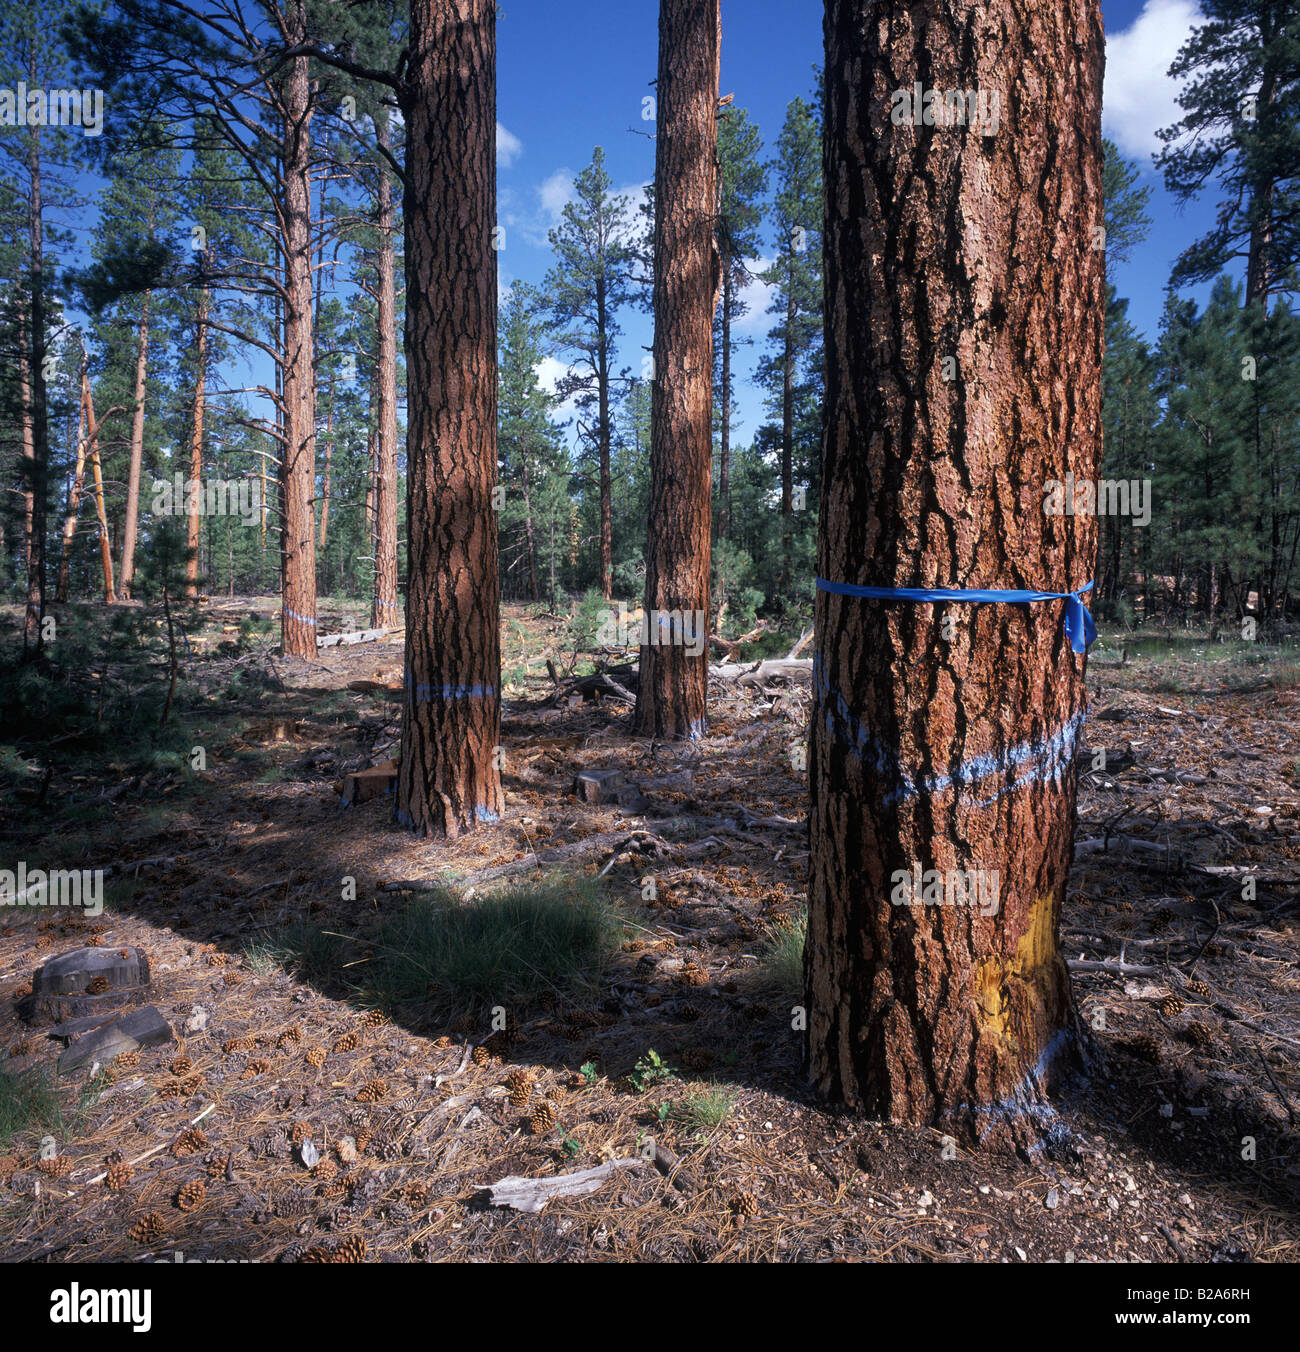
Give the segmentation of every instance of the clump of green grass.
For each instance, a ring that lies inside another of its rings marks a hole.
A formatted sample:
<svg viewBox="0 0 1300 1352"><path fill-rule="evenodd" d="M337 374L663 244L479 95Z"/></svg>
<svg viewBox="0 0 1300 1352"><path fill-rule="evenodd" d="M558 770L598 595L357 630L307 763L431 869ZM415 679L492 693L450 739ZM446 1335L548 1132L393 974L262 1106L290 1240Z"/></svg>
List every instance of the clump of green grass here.
<svg viewBox="0 0 1300 1352"><path fill-rule="evenodd" d="M344 973L344 963L349 954L349 942L345 936L321 928L309 922L301 922L285 928L275 939L258 946L258 961L291 971L300 978L322 988L338 985Z"/></svg>
<svg viewBox="0 0 1300 1352"><path fill-rule="evenodd" d="M724 1125L735 1109L735 1091L728 1087L711 1083L696 1084L679 1100L673 1105L670 1114L673 1121L686 1129L698 1131L712 1131Z"/></svg>
<svg viewBox="0 0 1300 1352"><path fill-rule="evenodd" d="M0 1146L5 1146L16 1137L28 1134L66 1133L65 1111L56 1086L47 1073L38 1067L19 1074L11 1074L0 1071Z"/></svg>
<svg viewBox="0 0 1300 1352"><path fill-rule="evenodd" d="M806 914L802 913L797 917L768 927L758 975L759 984L766 989L794 996L801 995L804 987L803 960L807 923Z"/></svg>
<svg viewBox="0 0 1300 1352"><path fill-rule="evenodd" d="M364 972L372 999L387 1005L421 1002L450 1007L526 1004L548 990L570 1000L597 988L599 974L622 944L622 917L594 880L557 878L537 884L512 888L463 902L451 892L411 899L401 912L383 923L374 941L374 958Z"/></svg>

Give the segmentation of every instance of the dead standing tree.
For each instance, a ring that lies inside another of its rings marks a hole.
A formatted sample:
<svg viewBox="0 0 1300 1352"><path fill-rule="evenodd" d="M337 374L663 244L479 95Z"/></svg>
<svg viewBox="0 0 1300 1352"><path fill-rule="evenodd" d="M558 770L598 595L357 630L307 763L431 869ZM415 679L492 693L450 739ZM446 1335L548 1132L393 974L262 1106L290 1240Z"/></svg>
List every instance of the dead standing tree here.
<svg viewBox="0 0 1300 1352"><path fill-rule="evenodd" d="M1095 477L1099 460L1103 264L1092 235L1102 219L1100 105L1104 45L1096 0L985 0L966 6L909 6L894 0L827 0L825 21L826 387L818 574L831 582L891 588L1078 588L1090 579L1096 541L1093 518L1044 515L1046 481ZM1075 814L1074 746L1084 709L1083 667L1062 630L1062 609L1074 603L935 605L836 594L819 589L811 753L811 871L806 965L810 1070L819 1093L863 1113L984 1132L1001 1123L1019 1132L1071 1043L1072 1001L1058 934ZM899 882L917 871L999 880L997 908L927 905Z"/></svg>

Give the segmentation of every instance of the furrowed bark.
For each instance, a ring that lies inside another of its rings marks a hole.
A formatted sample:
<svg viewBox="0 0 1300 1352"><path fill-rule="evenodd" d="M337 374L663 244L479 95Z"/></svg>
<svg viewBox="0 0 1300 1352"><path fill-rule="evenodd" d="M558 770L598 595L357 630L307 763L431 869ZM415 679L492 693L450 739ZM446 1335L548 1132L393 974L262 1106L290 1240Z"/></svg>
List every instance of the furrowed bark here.
<svg viewBox="0 0 1300 1352"><path fill-rule="evenodd" d="M397 387L395 269L393 234L392 188L388 170L381 159L378 170L378 228L380 239L377 263L377 337L378 419L375 488L375 589L370 620L375 627L399 624L402 615L398 603L397 497ZM376 118L376 138L379 146L390 147L387 117L381 114Z"/></svg>
<svg viewBox="0 0 1300 1352"><path fill-rule="evenodd" d="M409 377L407 519L409 560L406 611L406 675L396 818L422 835L453 836L501 813L497 516L491 503L497 468L497 261L492 239L495 223L495 5L492 0L412 0L408 84L402 100L407 136L404 212L406 227L406 352Z"/></svg>
<svg viewBox="0 0 1300 1352"><path fill-rule="evenodd" d="M652 402L651 481L645 608L651 619L650 643L642 646L634 727L643 736L696 739L705 732L708 673L706 644L711 554L712 389L712 330L720 267L714 233L717 197L716 120L720 46L719 0L660 0L653 299L655 321ZM684 630L693 623L698 654L689 651Z"/></svg>
<svg viewBox="0 0 1300 1352"><path fill-rule="evenodd" d="M831 581L892 587L1076 588L1089 581L1096 542L1095 518L1045 514L1046 481L1096 477L1100 456L1100 373L1105 278L1089 232L1102 220L1100 104L1104 45L1096 0L986 0L963 7L829 0L826 9L826 386L818 573ZM861 1113L984 1133L1047 1121L1041 1098L1073 1041L1072 1000L1058 933L1075 817L1074 747L1084 708L1083 664L1062 633L1063 602L930 605L840 597L818 590L811 755L811 871L806 966L809 1067L818 1092ZM1000 95L999 128L894 122L894 93L927 87ZM997 907L915 905L894 886L917 869L998 877Z"/></svg>

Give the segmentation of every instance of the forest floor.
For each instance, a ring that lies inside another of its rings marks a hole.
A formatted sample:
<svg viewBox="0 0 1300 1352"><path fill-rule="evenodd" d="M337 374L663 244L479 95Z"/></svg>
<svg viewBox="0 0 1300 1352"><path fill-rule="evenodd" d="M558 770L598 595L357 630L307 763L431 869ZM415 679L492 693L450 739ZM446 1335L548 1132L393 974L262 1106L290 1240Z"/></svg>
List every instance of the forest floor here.
<svg viewBox="0 0 1300 1352"><path fill-rule="evenodd" d="M854 1120L819 1108L807 1091L791 1021L797 928L806 893L805 785L790 752L806 735L807 682L716 689L707 739L695 746L650 745L628 735L628 706L605 699L549 708L545 658L568 665L568 621L511 605L504 616L506 816L451 844L419 842L391 823L387 797L342 810L334 781L397 751L402 651L394 642L324 650L315 664L272 655L273 598L211 603L205 644L192 637L169 748L144 759L88 751L82 725L3 748L5 866L114 868L100 918L0 908L0 1066L10 1098L53 1072L60 1046L18 1014L37 967L82 943L144 949L152 968L151 1000L172 1023L177 1041L60 1081L23 1116L0 1100L0 1257L12 1261L137 1260L160 1256L268 1261L364 1252L368 1261L1300 1261L1300 654L1171 635L1093 650L1077 841L1064 932L1080 1014L1090 1040L1088 1068L1054 1105L1070 1147L1053 1158L944 1146L940 1133ZM511 1013L511 1032L491 1038L481 1009L451 1018L444 1002L379 1008L365 978L380 926L423 896L404 882L460 878L572 843L563 872L594 879L620 910L624 939L595 984ZM659 1158L620 1169L589 1196L556 1198L537 1214L485 1206L483 1189L509 1175L550 1176L642 1154ZM578 769L619 769L645 796L635 809L587 805L571 794ZM103 662L77 682L86 719L116 690L126 708L139 692ZM51 1134L65 1163L37 1168L41 1137ZM520 1067L533 1083L512 1102L507 1076ZM309 1173L297 1145L306 1137L322 1157ZM338 607L336 627L362 627L359 611ZM191 771L190 743L205 747L206 768ZM13 607L0 614L5 641L17 630ZM147 1239L135 1223L150 1212L161 1218Z"/></svg>

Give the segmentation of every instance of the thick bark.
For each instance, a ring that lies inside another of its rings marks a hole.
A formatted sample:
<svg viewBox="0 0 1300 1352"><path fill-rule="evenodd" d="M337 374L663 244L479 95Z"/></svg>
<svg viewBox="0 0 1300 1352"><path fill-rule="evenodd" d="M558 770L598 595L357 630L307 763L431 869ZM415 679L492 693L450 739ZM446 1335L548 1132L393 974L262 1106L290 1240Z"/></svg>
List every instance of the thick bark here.
<svg viewBox="0 0 1300 1352"><path fill-rule="evenodd" d="M375 585L371 621L374 626L396 625L402 616L398 603L397 502L397 387L395 269L393 227L392 189L388 171L381 159L378 170L377 349L378 417L375 488ZM376 119L376 140L381 147L390 147L387 118L383 114Z"/></svg>
<svg viewBox="0 0 1300 1352"><path fill-rule="evenodd" d="M139 495L143 456L149 343L149 324L151 304L151 292L145 292L142 298L141 316L137 336L137 357L134 383L127 491L122 539L122 553L119 571L119 598L130 601L135 571L135 552L138 534Z"/></svg>
<svg viewBox="0 0 1300 1352"><path fill-rule="evenodd" d="M504 807L499 768L500 694L498 534L492 498L497 466L497 255L492 246L496 211L495 154L495 0L411 0L409 79L402 103L407 135L404 211L406 230L406 354L409 377L407 526L409 558L406 612L406 674L396 817L422 835L455 836L480 821L497 819Z"/></svg>
<svg viewBox="0 0 1300 1352"><path fill-rule="evenodd" d="M712 332L720 269L714 232L717 196L716 121L720 42L719 0L660 0L653 299L655 320L652 400L651 487L645 609L651 620L650 643L642 646L634 724L640 735L695 739L705 731L708 673L704 640L709 612L712 440ZM682 620L689 615L698 653L689 652Z"/></svg>
<svg viewBox="0 0 1300 1352"><path fill-rule="evenodd" d="M893 587L1075 588L1086 582L1097 539L1095 517L1044 514L1045 481L1096 477L1100 456L1100 375L1105 279L1089 230L1102 217L1100 104L1104 43L1096 0L986 0L967 6L909 6L898 0L828 0L825 19L826 385L818 574L835 582ZM1075 818L1074 751L1085 699L1082 665L1062 632L1063 603L923 605L818 593L811 751L811 869L806 963L809 1066L818 1092L861 1113L983 1132L1049 1119L1040 1097L1070 1049L1075 1020L1058 934ZM890 96L919 82L934 89L997 92L1002 108L996 136L965 126L895 125ZM999 889L996 907L914 905L894 885L915 870L977 870ZM951 355L958 378L943 379Z"/></svg>
<svg viewBox="0 0 1300 1352"><path fill-rule="evenodd" d="M315 392L312 307L310 143L311 99L307 57L293 57L283 87L283 119L281 165L284 183L282 213L284 275L283 432L280 467L282 502L282 643L284 654L314 660L316 653L315 519L313 505L315 482Z"/></svg>
<svg viewBox="0 0 1300 1352"><path fill-rule="evenodd" d="M207 342L209 294L207 288L203 288L200 295L196 337L196 373L192 407L189 479L195 483L202 478L206 375L207 369ZM199 555L201 520L200 514L196 511L187 514L187 546L184 595L189 599L198 599Z"/></svg>

